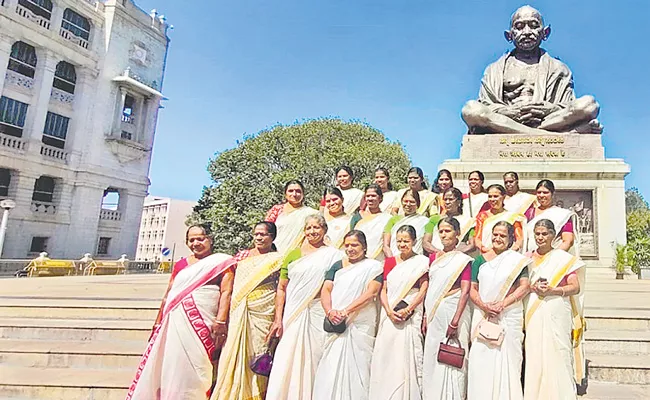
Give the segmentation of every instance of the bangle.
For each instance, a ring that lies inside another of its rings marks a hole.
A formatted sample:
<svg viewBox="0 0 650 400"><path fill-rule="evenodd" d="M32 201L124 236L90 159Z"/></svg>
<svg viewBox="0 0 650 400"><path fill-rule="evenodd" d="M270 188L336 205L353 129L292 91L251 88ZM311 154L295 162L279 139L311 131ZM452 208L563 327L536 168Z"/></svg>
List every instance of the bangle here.
<svg viewBox="0 0 650 400"><path fill-rule="evenodd" d="M451 327L453 329L457 329L458 327L458 325L454 325L451 323L450 322L449 327Z"/></svg>
<svg viewBox="0 0 650 400"><path fill-rule="evenodd" d="M348 316L348 312L347 309L343 309L341 313L342 313L344 317L347 317Z"/></svg>
<svg viewBox="0 0 650 400"><path fill-rule="evenodd" d="M227 322L225 321L215 320L214 322L219 325L227 325Z"/></svg>
<svg viewBox="0 0 650 400"><path fill-rule="evenodd" d="M561 285L560 289L562 290L562 295L560 296L565 297L565 291L563 287Z"/></svg>
<svg viewBox="0 0 650 400"><path fill-rule="evenodd" d="M327 317L329 317L329 316L333 310L334 309L330 309L326 314Z"/></svg>

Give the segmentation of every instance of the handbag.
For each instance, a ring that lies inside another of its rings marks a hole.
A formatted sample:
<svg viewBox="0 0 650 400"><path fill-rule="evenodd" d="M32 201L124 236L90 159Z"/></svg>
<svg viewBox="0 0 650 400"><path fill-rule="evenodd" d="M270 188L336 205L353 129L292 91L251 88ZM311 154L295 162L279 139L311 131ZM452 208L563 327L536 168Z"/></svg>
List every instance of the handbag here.
<svg viewBox="0 0 650 400"><path fill-rule="evenodd" d="M402 300L394 307L393 311L397 312L408 307L409 304L403 300ZM405 319L403 320L406 321L412 317L413 313L409 313Z"/></svg>
<svg viewBox="0 0 650 400"><path fill-rule="evenodd" d="M477 329L478 333L477 339L491 346L496 347L500 347L503 341L504 335L504 330L500 325L490 321L488 319L484 319L479 322Z"/></svg>
<svg viewBox="0 0 650 400"><path fill-rule="evenodd" d="M346 321L344 320L337 324L332 323L327 316L325 316L323 326L324 331L330 333L335 333L340 334L346 331Z"/></svg>
<svg viewBox="0 0 650 400"><path fill-rule="evenodd" d="M465 349L463 349L459 341L456 339L458 346L449 345L451 338L448 338L446 342L441 342L440 345L437 358L438 362L444 364L455 367L460 369L463 367L465 355Z"/></svg>
<svg viewBox="0 0 650 400"><path fill-rule="evenodd" d="M272 338L268 346L267 350L263 353L254 357L252 361L250 362L249 367L255 374L268 377L270 375L273 362L273 356L276 347L279 340L278 338Z"/></svg>

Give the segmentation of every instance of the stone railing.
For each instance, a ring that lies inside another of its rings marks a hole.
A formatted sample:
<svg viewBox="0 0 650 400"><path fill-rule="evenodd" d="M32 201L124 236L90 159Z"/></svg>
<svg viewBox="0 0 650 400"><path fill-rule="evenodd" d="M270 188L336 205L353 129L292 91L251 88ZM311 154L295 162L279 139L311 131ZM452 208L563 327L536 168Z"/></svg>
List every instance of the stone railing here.
<svg viewBox="0 0 650 400"><path fill-rule="evenodd" d="M117 210L101 209L100 212L100 220L111 221L120 221L122 216L121 212Z"/></svg>
<svg viewBox="0 0 650 400"><path fill-rule="evenodd" d="M20 151L24 151L26 146L26 142L21 138L16 137L0 133L0 148L7 148L16 150Z"/></svg>
<svg viewBox="0 0 650 400"><path fill-rule="evenodd" d="M31 92L33 88L34 84L34 79L21 74L11 70L6 70L5 85L11 85L16 87L20 89L25 89L29 92Z"/></svg>
<svg viewBox="0 0 650 400"><path fill-rule="evenodd" d="M54 204L50 202L32 201L31 208L32 212L44 214L49 214L51 215L56 214L57 206Z"/></svg>
<svg viewBox="0 0 650 400"><path fill-rule="evenodd" d="M81 37L77 36L72 32L62 27L61 27L59 32L61 37L74 43L87 50L89 46L89 42L85 39Z"/></svg>
<svg viewBox="0 0 650 400"><path fill-rule="evenodd" d="M49 30L50 26L50 21L46 18L35 14L30 10L26 8L19 4L17 4L16 11L17 14L31 21L44 28Z"/></svg>
<svg viewBox="0 0 650 400"><path fill-rule="evenodd" d="M75 95L59 89L53 87L51 91L51 99L52 99L65 105L72 106L73 103L75 98Z"/></svg>
<svg viewBox="0 0 650 400"><path fill-rule="evenodd" d="M42 143L40 152L42 156L53 159L63 162L67 163L68 159L68 152L61 149L43 144Z"/></svg>

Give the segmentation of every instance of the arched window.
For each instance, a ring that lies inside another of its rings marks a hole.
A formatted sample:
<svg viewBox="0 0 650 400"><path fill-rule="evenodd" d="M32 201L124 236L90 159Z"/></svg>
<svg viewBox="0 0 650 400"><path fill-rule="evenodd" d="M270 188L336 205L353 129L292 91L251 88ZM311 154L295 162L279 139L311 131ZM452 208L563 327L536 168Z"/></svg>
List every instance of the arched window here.
<svg viewBox="0 0 650 400"><path fill-rule="evenodd" d="M55 75L53 85L56 88L72 94L74 94L75 87L76 81L76 74L74 65L71 64L64 61L60 61L56 66Z"/></svg>
<svg viewBox="0 0 650 400"><path fill-rule="evenodd" d="M37 15L45 18L50 21L53 6L51 0L18 0L18 3L22 6L28 9L33 13Z"/></svg>
<svg viewBox="0 0 650 400"><path fill-rule="evenodd" d="M62 25L63 28L69 31L75 35L75 36L80 37L88 41L90 34L90 24L89 20L78 13L68 8L64 10Z"/></svg>
<svg viewBox="0 0 650 400"><path fill-rule="evenodd" d="M34 78L35 72L35 68L37 64L37 59L35 49L34 47L21 41L19 41L14 43L11 49L10 57L8 67L8 69L28 77Z"/></svg>

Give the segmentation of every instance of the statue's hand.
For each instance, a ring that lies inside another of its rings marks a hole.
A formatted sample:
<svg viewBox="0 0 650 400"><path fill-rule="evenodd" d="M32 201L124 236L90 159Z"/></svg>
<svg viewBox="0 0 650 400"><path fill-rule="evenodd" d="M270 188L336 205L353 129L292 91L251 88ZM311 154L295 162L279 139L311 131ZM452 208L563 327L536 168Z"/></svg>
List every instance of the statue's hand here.
<svg viewBox="0 0 650 400"><path fill-rule="evenodd" d="M546 102L538 102L536 103L531 103L521 107L523 114L532 114L532 118L538 118L543 119L549 115L561 109L558 105L552 103Z"/></svg>
<svg viewBox="0 0 650 400"><path fill-rule="evenodd" d="M519 106L505 106L503 107L495 110L496 113L503 115L509 118L517 121L519 119L522 114L522 112Z"/></svg>

